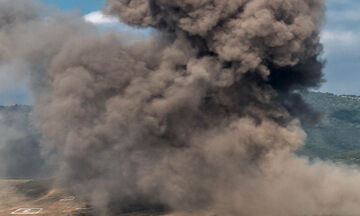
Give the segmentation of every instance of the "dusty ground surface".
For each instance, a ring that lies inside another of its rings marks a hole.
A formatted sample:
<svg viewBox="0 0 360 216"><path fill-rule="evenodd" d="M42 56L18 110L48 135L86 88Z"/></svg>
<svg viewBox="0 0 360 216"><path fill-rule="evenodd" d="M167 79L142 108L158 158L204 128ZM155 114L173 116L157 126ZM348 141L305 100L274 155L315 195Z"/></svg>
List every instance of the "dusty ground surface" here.
<svg viewBox="0 0 360 216"><path fill-rule="evenodd" d="M51 189L51 180L0 180L0 215L45 215L49 216L76 215L90 215L90 210L84 201L75 197L69 192L62 190L57 190Z"/></svg>
<svg viewBox="0 0 360 216"><path fill-rule="evenodd" d="M22 180L0 179L0 216L11 215L24 215L69 216L96 216L89 205L82 199L74 196L71 192L58 189L52 189L52 184L51 180ZM143 216L150 215L154 216L161 215L167 215L163 213L145 212L135 212L131 213L121 214L121 216Z"/></svg>
<svg viewBox="0 0 360 216"><path fill-rule="evenodd" d="M0 216L24 215L55 216L97 216L91 208L85 201L78 197L75 197L71 192L61 189L53 189L51 180L46 179L40 180L24 180L0 179ZM191 216L214 216L214 214L205 214L175 213L153 212L144 211L140 212L133 212L121 214L118 216Z"/></svg>

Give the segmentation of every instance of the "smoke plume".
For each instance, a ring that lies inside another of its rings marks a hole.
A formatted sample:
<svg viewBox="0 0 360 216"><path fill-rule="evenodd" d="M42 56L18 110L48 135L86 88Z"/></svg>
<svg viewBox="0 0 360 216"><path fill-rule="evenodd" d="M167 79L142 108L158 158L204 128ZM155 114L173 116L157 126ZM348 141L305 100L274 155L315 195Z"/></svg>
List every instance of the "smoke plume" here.
<svg viewBox="0 0 360 216"><path fill-rule="evenodd" d="M317 117L299 97L298 92L317 87L323 82L322 68L324 63L319 57L322 50L319 37L324 15L324 0L108 0L107 12L117 16L125 23L138 27L151 27L157 30L152 37L141 41L133 40L131 35L98 32L75 14L59 14L50 16L46 9L28 0L0 0L0 64L22 62L26 67L26 73L32 81L35 106L36 124L46 140L45 150L56 151L60 168L57 175L59 184L67 185L88 198L101 215L109 215L124 211L130 206L160 205L172 210L253 216L270 215L354 214L359 212L360 194L357 184L360 180L360 172L356 169L319 161L313 162L297 157L294 152L302 146L306 136L297 117L313 119Z"/></svg>
<svg viewBox="0 0 360 216"><path fill-rule="evenodd" d="M15 105L15 106L4 107L0 106L0 178L30 178L34 177L45 176L49 174L48 168L41 153L40 142L40 136L32 124L30 115L31 109L30 107L26 106Z"/></svg>

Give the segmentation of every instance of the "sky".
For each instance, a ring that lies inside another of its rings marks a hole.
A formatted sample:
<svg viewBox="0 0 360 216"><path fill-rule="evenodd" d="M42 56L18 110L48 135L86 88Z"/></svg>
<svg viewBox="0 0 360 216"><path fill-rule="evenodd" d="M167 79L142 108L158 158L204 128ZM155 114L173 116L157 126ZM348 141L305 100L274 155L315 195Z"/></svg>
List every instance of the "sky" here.
<svg viewBox="0 0 360 216"><path fill-rule="evenodd" d="M327 61L324 71L327 82L320 88L315 91L328 92L338 94L343 94L360 95L360 35L360 0L327 0L327 10L326 21L322 30L321 39L324 46L324 52L322 57ZM104 6L105 0L40 0L41 2L64 11L76 11L84 16L84 19L102 29L115 29L119 31L136 33L146 36L149 34L149 30L137 30L123 24L115 18L103 15L100 11ZM25 80L17 80L14 78L16 84L9 85L1 82L1 76L6 76L5 69L0 67L0 104L4 105L19 104L31 104L31 99L29 92L26 88L27 84Z"/></svg>
<svg viewBox="0 0 360 216"><path fill-rule="evenodd" d="M52 5L63 10L79 10L84 14L86 14L101 9L101 7L103 7L105 1L103 0L41 0L44 4L51 5Z"/></svg>
<svg viewBox="0 0 360 216"><path fill-rule="evenodd" d="M324 56L327 60L327 64L325 70L325 77L327 81L320 90L326 92L330 92L338 94L353 94L360 95L360 27L360 0L328 0L327 5L327 18L325 27L322 34L322 41L324 45Z"/></svg>

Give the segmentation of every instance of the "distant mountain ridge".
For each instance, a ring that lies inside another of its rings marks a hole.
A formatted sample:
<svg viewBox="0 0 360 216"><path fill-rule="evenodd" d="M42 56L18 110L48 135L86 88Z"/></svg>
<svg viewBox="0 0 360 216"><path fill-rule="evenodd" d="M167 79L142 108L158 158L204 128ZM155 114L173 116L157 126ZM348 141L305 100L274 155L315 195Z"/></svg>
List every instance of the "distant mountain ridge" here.
<svg viewBox="0 0 360 216"><path fill-rule="evenodd" d="M10 111L31 111L32 107L33 106L27 105L16 104L8 106L0 105L0 111L5 111L3 110Z"/></svg>

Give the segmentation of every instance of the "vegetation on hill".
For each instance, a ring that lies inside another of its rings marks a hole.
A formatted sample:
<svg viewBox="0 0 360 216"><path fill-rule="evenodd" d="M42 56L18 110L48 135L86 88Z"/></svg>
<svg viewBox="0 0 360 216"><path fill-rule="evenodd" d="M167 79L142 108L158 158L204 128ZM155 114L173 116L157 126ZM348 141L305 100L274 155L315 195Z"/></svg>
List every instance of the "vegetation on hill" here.
<svg viewBox="0 0 360 216"><path fill-rule="evenodd" d="M352 95L340 95L340 96L328 93L322 93L313 92L303 95L306 102L315 110L323 113L324 117L320 123L313 125L304 125L304 128L308 136L305 146L299 150L298 154L308 156L312 158L320 158L326 160L331 160L349 163L355 163L360 164L360 97Z"/></svg>

